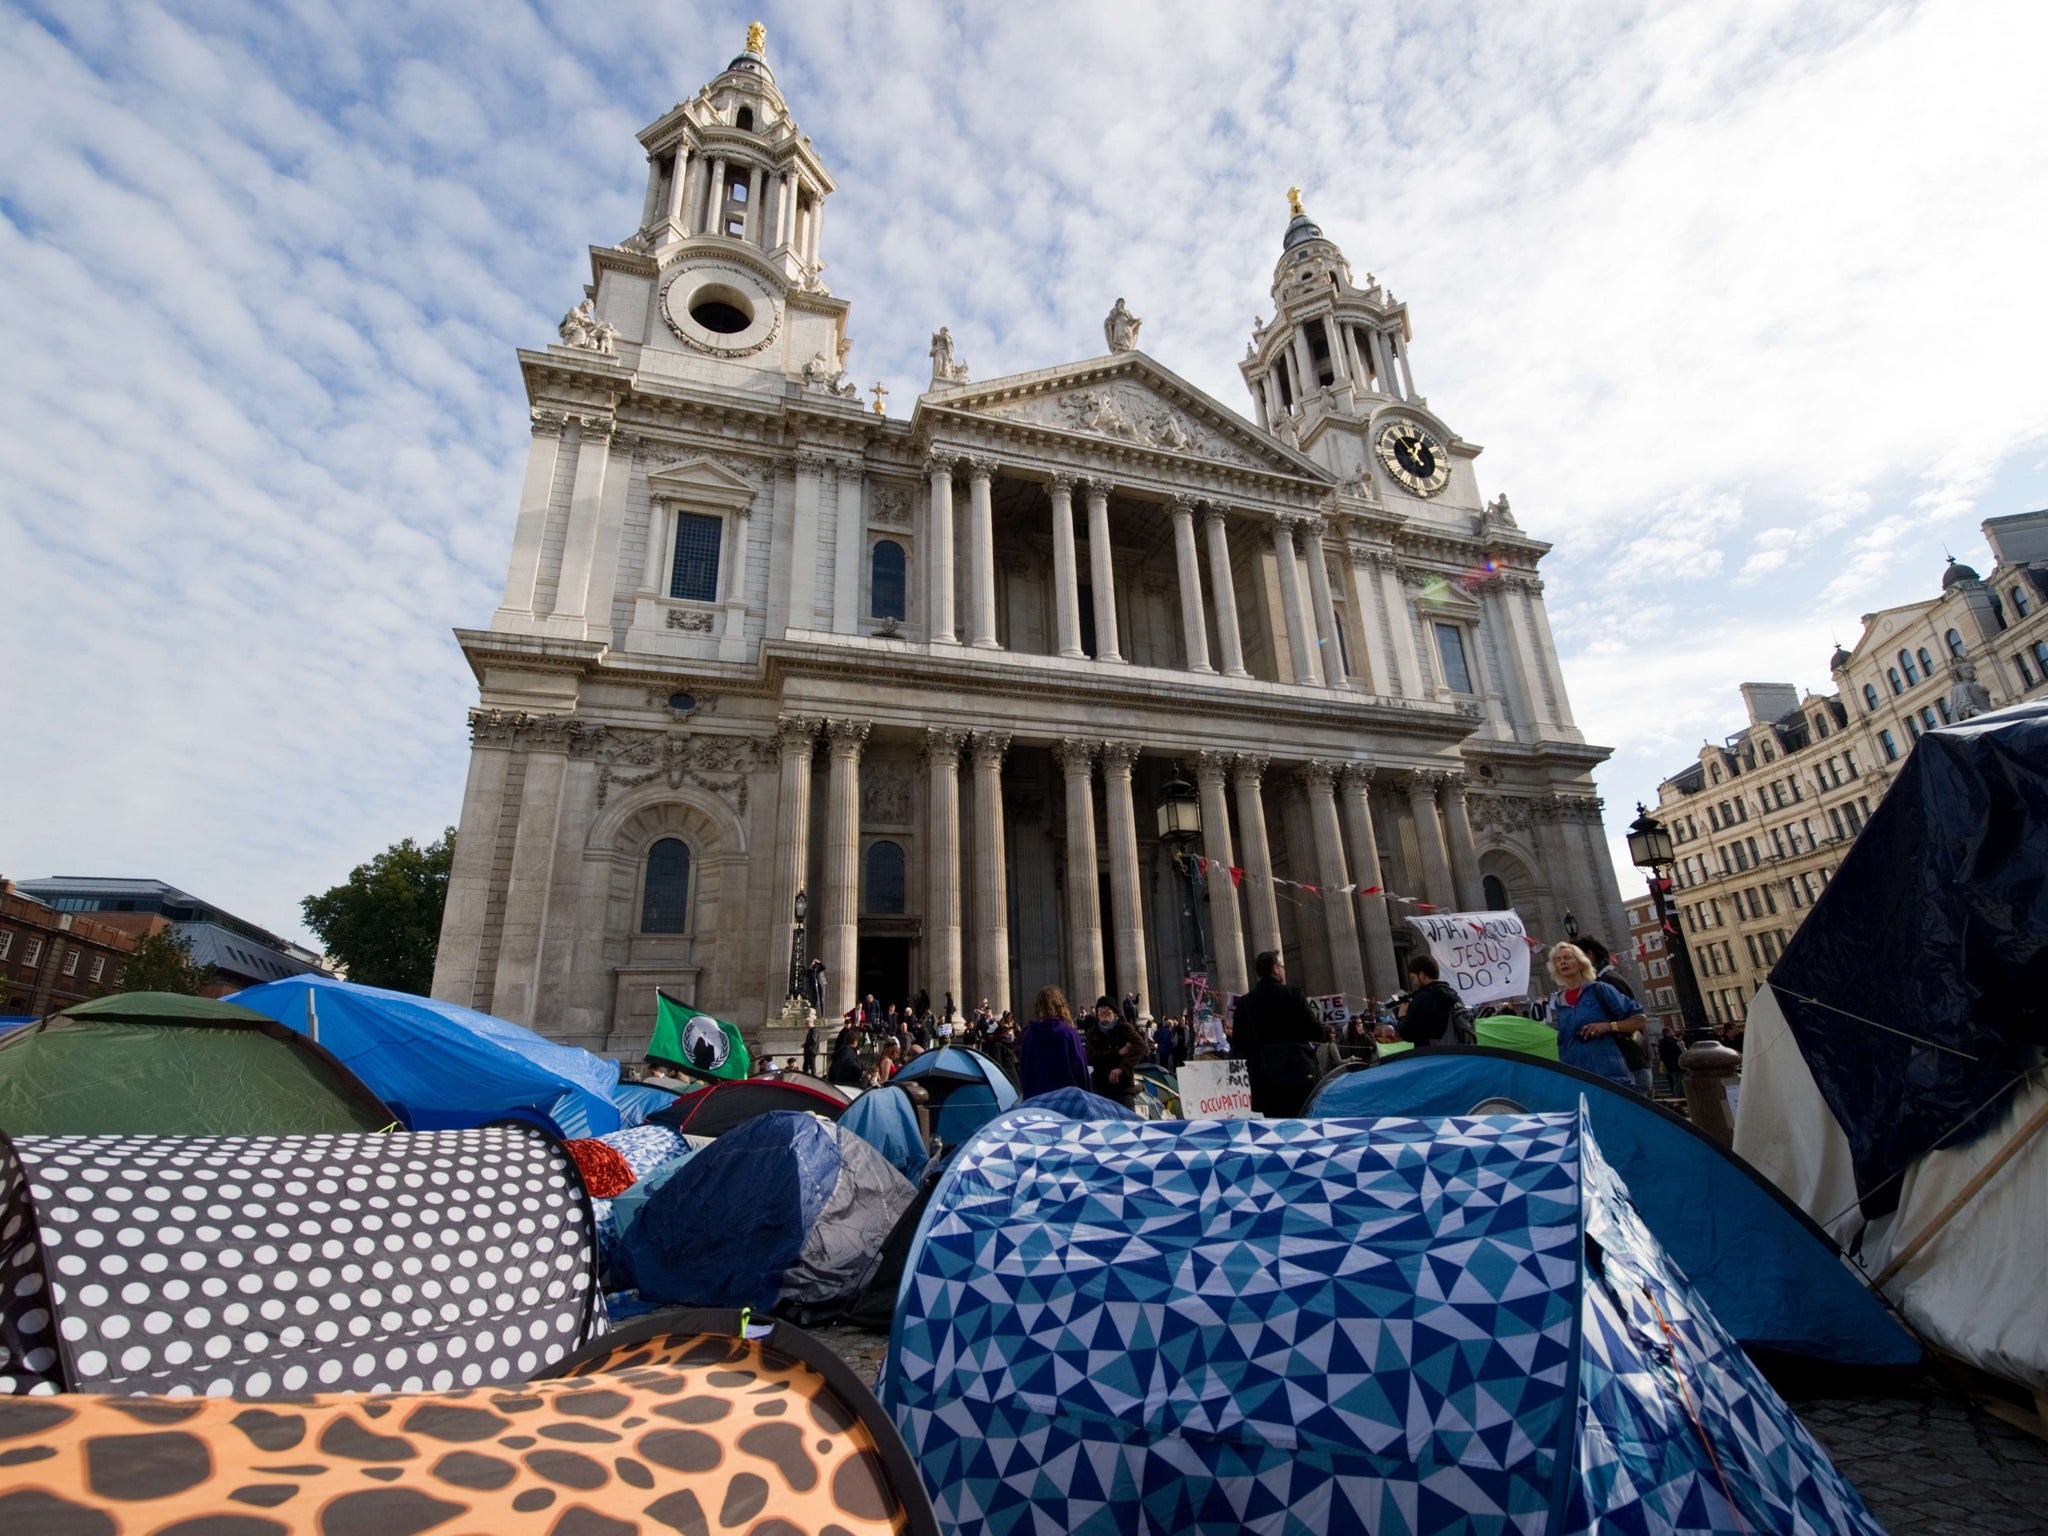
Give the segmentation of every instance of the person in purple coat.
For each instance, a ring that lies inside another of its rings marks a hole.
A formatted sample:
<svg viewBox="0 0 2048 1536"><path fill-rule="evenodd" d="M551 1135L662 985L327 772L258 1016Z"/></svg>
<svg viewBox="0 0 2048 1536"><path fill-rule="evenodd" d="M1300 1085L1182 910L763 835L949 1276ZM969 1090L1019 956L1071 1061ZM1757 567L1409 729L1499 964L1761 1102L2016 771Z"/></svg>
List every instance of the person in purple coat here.
<svg viewBox="0 0 2048 1536"><path fill-rule="evenodd" d="M1090 1081L1085 1048L1064 993L1056 986L1044 987L1034 1001L1033 1017L1022 1031L1017 1048L1017 1072L1022 1098L1027 1100L1068 1086L1088 1090Z"/></svg>

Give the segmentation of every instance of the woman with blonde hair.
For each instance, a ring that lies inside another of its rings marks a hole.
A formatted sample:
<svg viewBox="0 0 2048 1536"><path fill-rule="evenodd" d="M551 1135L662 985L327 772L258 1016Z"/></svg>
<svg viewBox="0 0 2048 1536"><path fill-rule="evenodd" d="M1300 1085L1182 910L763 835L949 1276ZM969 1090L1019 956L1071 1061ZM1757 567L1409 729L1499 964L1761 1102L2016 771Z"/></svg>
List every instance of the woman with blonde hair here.
<svg viewBox="0 0 2048 1536"><path fill-rule="evenodd" d="M1033 1018L1025 1025L1017 1045L1017 1074L1022 1097L1028 1099L1066 1087L1089 1088L1089 1075L1085 1048L1064 993L1054 985L1041 989L1033 1003Z"/></svg>
<svg viewBox="0 0 2048 1536"><path fill-rule="evenodd" d="M1559 989L1552 996L1547 1021L1558 1033L1559 1061L1610 1080L1621 1087L1634 1089L1637 1083L1614 1037L1623 1033L1640 1033L1645 1027L1641 1006L1610 984L1597 980L1594 966L1584 951L1571 944L1557 944L1549 951L1548 968Z"/></svg>

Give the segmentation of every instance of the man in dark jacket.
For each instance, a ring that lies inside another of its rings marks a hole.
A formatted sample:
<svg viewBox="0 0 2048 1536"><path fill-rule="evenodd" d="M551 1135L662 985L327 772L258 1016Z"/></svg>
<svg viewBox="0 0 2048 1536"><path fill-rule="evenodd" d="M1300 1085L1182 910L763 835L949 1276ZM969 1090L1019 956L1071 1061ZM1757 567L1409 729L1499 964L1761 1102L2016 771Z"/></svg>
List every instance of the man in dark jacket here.
<svg viewBox="0 0 2048 1536"><path fill-rule="evenodd" d="M1418 954L1411 959L1408 971L1411 993L1395 1032L1402 1039L1419 1046L1455 1043L1452 1031L1452 1021L1462 1001L1455 989L1440 979L1440 969L1434 958L1426 954Z"/></svg>
<svg viewBox="0 0 2048 1536"><path fill-rule="evenodd" d="M1231 1054L1248 1062L1254 1110L1273 1119L1298 1116L1317 1078L1314 1049L1323 1040L1323 1028L1301 991L1287 984L1283 957L1278 951L1265 951L1255 957L1256 984L1236 1001L1231 1039Z"/></svg>
<svg viewBox="0 0 2048 1536"><path fill-rule="evenodd" d="M1134 1103L1136 1095L1135 1068L1145 1057L1144 1040L1136 1026L1122 1017L1116 1005L1106 995L1099 998L1092 1021L1084 1028L1083 1034L1090 1070L1092 1091L1101 1096L1126 1105Z"/></svg>

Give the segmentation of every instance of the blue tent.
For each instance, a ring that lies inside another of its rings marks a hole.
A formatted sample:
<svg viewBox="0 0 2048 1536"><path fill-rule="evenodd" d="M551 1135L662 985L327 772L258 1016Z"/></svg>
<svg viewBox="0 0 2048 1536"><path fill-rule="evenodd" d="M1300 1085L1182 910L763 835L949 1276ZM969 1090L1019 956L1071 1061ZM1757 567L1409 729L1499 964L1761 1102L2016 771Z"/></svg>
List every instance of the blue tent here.
<svg viewBox="0 0 2048 1536"><path fill-rule="evenodd" d="M1446 1047L1403 1053L1374 1067L1326 1078L1304 1110L1316 1116L1465 1115L1487 1100L1500 1098L1528 1111L1569 1112L1585 1101L1602 1150L1627 1183L1641 1217L1663 1250L1698 1290L1721 1324L1745 1347L1859 1366L1912 1365L1920 1359L1920 1347L1850 1267L1831 1238L1755 1170L1684 1120L1635 1094L1565 1064L1483 1047Z"/></svg>
<svg viewBox="0 0 2048 1536"><path fill-rule="evenodd" d="M620 1250L643 1300L665 1304L772 1308L797 1320L835 1312L856 1298L879 1262L886 1238L915 1193L913 1186L859 1135L807 1113L776 1110L749 1120L694 1154L658 1185L619 1235Z"/></svg>
<svg viewBox="0 0 2048 1536"><path fill-rule="evenodd" d="M917 1055L897 1073L892 1083L921 1082L932 1098L932 1132L943 1146L957 1146L1001 1112L1017 1104L1019 1097L1017 1086L996 1062L976 1051L961 1047L944 1047Z"/></svg>
<svg viewBox="0 0 2048 1536"><path fill-rule="evenodd" d="M315 1004L320 1042L414 1130L467 1129L506 1119L532 1124L560 1138L592 1137L621 1129L622 1116L610 1096L619 1083L617 1064L490 1015L424 997L307 975L248 988L228 999L305 1032L309 995Z"/></svg>
<svg viewBox="0 0 2048 1536"><path fill-rule="evenodd" d="M905 1093L891 1085L864 1093L841 1115L839 1123L868 1142L913 1183L919 1179L930 1155L913 1104Z"/></svg>
<svg viewBox="0 0 2048 1536"><path fill-rule="evenodd" d="M943 1527L962 1536L1017 1532L1485 1533L1882 1536L1854 1490L1656 1246L1578 1113L1423 1120L1074 1121L1025 1105L983 1129L940 1178L911 1246L879 1392L918 1461Z"/></svg>
<svg viewBox="0 0 2048 1536"><path fill-rule="evenodd" d="M1069 1086L1039 1095L1031 1101L1032 1107L1053 1112L1074 1120L1114 1119L1133 1120L1143 1118L1134 1109L1086 1090Z"/></svg>

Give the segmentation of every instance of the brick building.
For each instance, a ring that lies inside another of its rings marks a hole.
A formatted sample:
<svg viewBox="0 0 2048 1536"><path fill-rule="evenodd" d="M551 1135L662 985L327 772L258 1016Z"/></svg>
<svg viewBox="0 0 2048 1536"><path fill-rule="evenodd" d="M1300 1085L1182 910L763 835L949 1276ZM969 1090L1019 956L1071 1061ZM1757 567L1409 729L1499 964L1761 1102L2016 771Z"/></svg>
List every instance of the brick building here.
<svg viewBox="0 0 2048 1536"><path fill-rule="evenodd" d="M1683 1040L1685 1030L1668 953L1652 899L1647 895L1623 901L1631 945L1644 985L1640 1000L1650 1021L1650 1037L1653 1041L1664 1032Z"/></svg>
<svg viewBox="0 0 2048 1536"><path fill-rule="evenodd" d="M164 882L152 879L60 876L22 882L17 889L65 914L88 914L95 923L139 934L168 926L188 944L194 964L213 966L218 980L205 991L216 998L250 986L324 969L320 955Z"/></svg>
<svg viewBox="0 0 2048 1536"><path fill-rule="evenodd" d="M42 1017L118 988L124 958L135 949L137 934L70 912L62 912L21 891L14 883L0 879L0 1015ZM167 926L160 917L155 926Z"/></svg>

